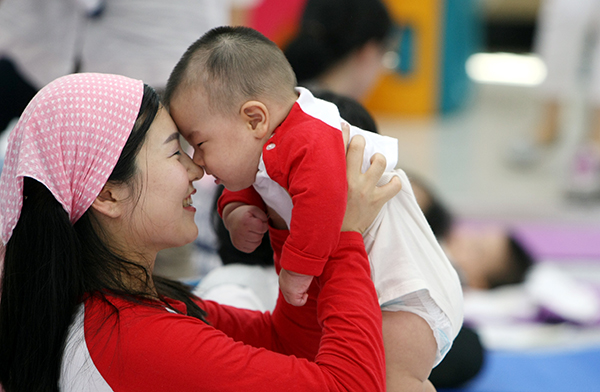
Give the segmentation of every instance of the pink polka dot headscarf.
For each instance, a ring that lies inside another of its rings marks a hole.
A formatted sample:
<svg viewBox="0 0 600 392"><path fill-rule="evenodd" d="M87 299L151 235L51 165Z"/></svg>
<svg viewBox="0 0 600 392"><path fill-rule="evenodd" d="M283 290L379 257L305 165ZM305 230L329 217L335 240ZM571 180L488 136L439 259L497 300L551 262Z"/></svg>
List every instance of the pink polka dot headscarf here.
<svg viewBox="0 0 600 392"><path fill-rule="evenodd" d="M0 223L2 244L6 245L18 221L23 203L23 177L30 177L44 184L61 204L69 216L71 223L75 223L91 205L102 189L111 173L132 130L139 111L143 94L143 82L116 75L85 73L64 76L48 84L32 99L9 136L7 151L0 180Z"/></svg>

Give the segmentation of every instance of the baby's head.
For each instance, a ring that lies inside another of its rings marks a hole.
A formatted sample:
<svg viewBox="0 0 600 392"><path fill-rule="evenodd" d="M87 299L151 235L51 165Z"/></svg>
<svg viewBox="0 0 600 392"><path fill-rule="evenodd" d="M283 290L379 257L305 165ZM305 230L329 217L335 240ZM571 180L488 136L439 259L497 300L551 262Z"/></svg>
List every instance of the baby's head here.
<svg viewBox="0 0 600 392"><path fill-rule="evenodd" d="M211 109L214 113L229 114L236 111L242 103L248 100L256 100L269 99L278 101L287 100L293 95L296 84L295 74L283 53L276 44L254 29L243 27L222 26L209 31L189 47L177 64L169 77L164 98L166 106L171 106L176 95L190 89L197 90L206 95Z"/></svg>
<svg viewBox="0 0 600 392"><path fill-rule="evenodd" d="M194 161L205 168L208 174L212 174L230 190L242 189L251 185L255 177L262 146L273 130L284 118L297 96L294 90L296 83L294 72L280 49L260 33L250 28L223 26L209 31L188 48L170 75L163 99L184 138L194 147Z"/></svg>

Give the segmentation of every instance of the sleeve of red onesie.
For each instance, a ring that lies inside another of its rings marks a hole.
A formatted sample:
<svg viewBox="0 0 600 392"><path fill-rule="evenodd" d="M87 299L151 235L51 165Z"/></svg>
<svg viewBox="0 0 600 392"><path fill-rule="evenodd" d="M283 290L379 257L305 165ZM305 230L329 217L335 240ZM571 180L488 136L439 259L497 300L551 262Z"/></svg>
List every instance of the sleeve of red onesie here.
<svg viewBox="0 0 600 392"><path fill-rule="evenodd" d="M266 211L266 206L264 202L260 196L253 187L249 187L240 191L235 192L224 189L218 201L218 214L222 217L223 210L226 205L235 202L242 202L242 203L256 206Z"/></svg>
<svg viewBox="0 0 600 392"><path fill-rule="evenodd" d="M303 132L303 129L294 129L287 132L285 136L275 140L276 147L269 150L264 150L263 157L269 176L287 190L291 196L293 205L290 227L290 233L283 247L281 258L281 267L294 272L314 276L319 276L328 257L337 245L345 211L347 198L346 163L342 134L339 130L332 128L317 132ZM321 123L315 126L328 127Z"/></svg>

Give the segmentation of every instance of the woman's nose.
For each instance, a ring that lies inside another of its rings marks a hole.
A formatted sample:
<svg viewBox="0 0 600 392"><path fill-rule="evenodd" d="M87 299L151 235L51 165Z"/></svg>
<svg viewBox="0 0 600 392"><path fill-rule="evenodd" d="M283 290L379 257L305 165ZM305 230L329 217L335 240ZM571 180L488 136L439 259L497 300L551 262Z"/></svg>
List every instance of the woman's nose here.
<svg viewBox="0 0 600 392"><path fill-rule="evenodd" d="M192 171L191 169L193 176L193 180L191 181L195 181L201 179L204 175L204 169L200 166L196 165L192 160L191 164L193 167Z"/></svg>
<svg viewBox="0 0 600 392"><path fill-rule="evenodd" d="M189 174L192 181L194 181L198 180L204 176L204 169L188 156L188 159L186 159L186 166Z"/></svg>

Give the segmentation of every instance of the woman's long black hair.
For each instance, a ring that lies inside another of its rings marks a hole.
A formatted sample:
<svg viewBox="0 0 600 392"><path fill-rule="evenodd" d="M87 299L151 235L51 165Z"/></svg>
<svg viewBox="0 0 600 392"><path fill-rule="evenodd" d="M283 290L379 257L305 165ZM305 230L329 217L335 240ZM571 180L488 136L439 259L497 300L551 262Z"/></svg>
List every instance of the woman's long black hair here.
<svg viewBox="0 0 600 392"><path fill-rule="evenodd" d="M145 268L123 258L103 242L104 237L89 210L72 226L67 213L44 185L30 178L24 178L24 202L19 220L6 247L2 277L0 304L0 383L7 392L58 391L62 360L67 334L79 305L85 295L92 295L105 299L106 292L138 302L147 297L150 277ZM108 181L129 184L135 183L137 172L136 157L144 142L149 128L160 108L159 97L151 87L145 86L140 111L132 132ZM192 295L188 288L179 283L160 278L153 278L159 296L185 301L189 315L204 320L205 313L192 301ZM133 290L121 280L124 275L141 280L140 290Z"/></svg>

